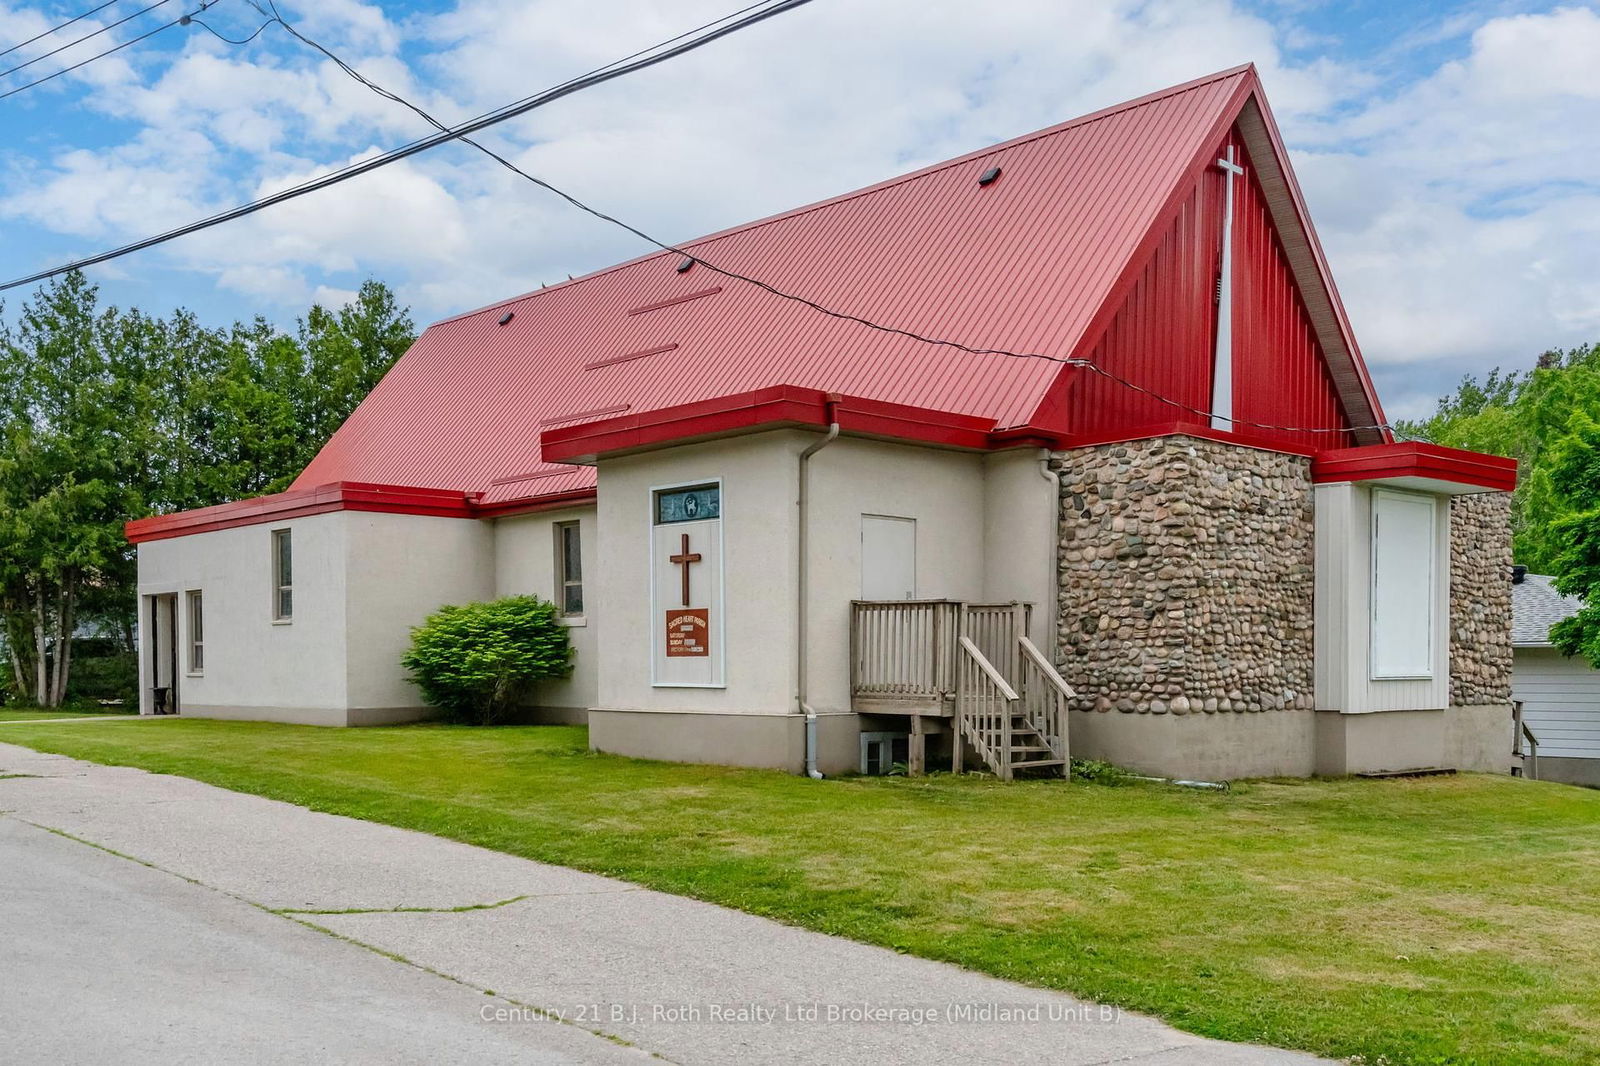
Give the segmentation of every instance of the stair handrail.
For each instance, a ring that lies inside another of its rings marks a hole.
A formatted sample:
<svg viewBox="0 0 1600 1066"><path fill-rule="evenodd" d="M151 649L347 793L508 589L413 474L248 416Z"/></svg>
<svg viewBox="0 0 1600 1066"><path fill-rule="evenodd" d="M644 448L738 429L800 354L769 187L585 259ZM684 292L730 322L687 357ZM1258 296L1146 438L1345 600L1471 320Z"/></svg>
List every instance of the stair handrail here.
<svg viewBox="0 0 1600 1066"><path fill-rule="evenodd" d="M1011 719L1013 711L1020 698L1015 690L969 637L962 635L958 638L958 646L963 653L962 660L957 664L955 709L956 741L954 768L958 773L961 769L961 738L970 741L979 755L1002 780L1010 780ZM974 721L967 703L981 696L972 691L971 674L973 666L980 672L992 694L986 697L991 700L998 697L1002 705L998 713L991 711L982 715L983 722ZM997 731L1000 743L995 744L990 738Z"/></svg>
<svg viewBox="0 0 1600 1066"><path fill-rule="evenodd" d="M1045 740L1054 758L1062 760L1064 768L1069 758L1068 729L1068 702L1076 697L1076 693L1059 673L1055 667L1024 634L1018 637L1023 673L1019 680L1023 689L1022 707L1030 722ZM1042 680L1049 691L1037 692L1032 679Z"/></svg>
<svg viewBox="0 0 1600 1066"><path fill-rule="evenodd" d="M1539 741L1524 719L1524 702L1520 700L1513 700L1513 756L1519 759L1525 758L1521 743L1525 737L1530 747L1526 755L1526 765L1517 768L1522 771L1522 776L1531 780L1537 780L1537 764Z"/></svg>

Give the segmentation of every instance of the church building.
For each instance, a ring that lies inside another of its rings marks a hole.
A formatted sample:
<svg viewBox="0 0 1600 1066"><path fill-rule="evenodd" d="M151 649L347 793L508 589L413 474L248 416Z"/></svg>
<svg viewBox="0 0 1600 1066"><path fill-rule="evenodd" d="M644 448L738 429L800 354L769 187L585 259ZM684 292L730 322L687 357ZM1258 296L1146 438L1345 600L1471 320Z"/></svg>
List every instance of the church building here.
<svg viewBox="0 0 1600 1066"><path fill-rule="evenodd" d="M1510 460L1393 439L1356 343L1253 66L1194 81L859 190L459 315L431 325L284 493L129 523L139 558L143 712L352 726L413 720L429 713L398 663L412 628L439 606L532 592L555 602L577 648L573 676L530 693L532 719L587 724L592 747L625 755L829 773L955 768L1012 776L1061 773L1069 757L1102 758L1149 774L1193 778L1510 768Z"/></svg>

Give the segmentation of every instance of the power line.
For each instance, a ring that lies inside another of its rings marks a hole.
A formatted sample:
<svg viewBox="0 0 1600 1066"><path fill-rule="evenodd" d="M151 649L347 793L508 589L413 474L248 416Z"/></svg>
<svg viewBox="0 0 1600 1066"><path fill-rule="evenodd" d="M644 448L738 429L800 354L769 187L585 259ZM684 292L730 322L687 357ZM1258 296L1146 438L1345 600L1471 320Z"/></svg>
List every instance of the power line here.
<svg viewBox="0 0 1600 1066"><path fill-rule="evenodd" d="M0 284L0 292L38 282L68 271L96 265L226 222L240 218L274 205L347 180L527 112L568 95L693 50L809 0L784 0L776 5L764 0L729 16L612 63L576 77L528 98L458 125L446 133L436 133L370 159L358 161L314 179L183 226L106 251Z"/></svg>
<svg viewBox="0 0 1600 1066"><path fill-rule="evenodd" d="M974 355L990 355L1050 362L1082 368L1162 403L1207 420L1223 420L1231 425L1271 431L1314 433L1339 433L1391 429L1387 424L1338 428L1285 426L1220 415L1171 398L1114 373L1089 360L1034 352L1019 352L1007 349L975 347L958 341L928 336L900 327L887 325L824 305L809 298L783 290L757 278L715 264L694 253L661 240L632 225L587 204L571 194L519 168L509 160L466 135L458 139L490 157L511 172L556 195L578 209L614 225L667 252L678 254L726 278L745 282L783 300L794 302L834 319L848 321L879 332L900 336L928 345L948 347ZM353 79L383 97L409 109L442 132L450 129L421 107L368 79L324 46L308 38L283 19L273 0L267 0L272 12L267 21L279 23L289 34L328 58ZM250 2L262 11L256 0Z"/></svg>
<svg viewBox="0 0 1600 1066"><path fill-rule="evenodd" d="M0 51L0 56L7 55L37 41L60 31L75 23L119 2L119 0L107 0L92 9L19 43Z"/></svg>
<svg viewBox="0 0 1600 1066"><path fill-rule="evenodd" d="M139 43L175 25L186 24L193 20L194 16L204 11L214 4L218 0L204 0L195 10L154 28L140 35L72 65L53 72L43 77L0 93L0 100L4 99L78 69L91 63Z"/></svg>
<svg viewBox="0 0 1600 1066"><path fill-rule="evenodd" d="M172 1L170 0L155 0L155 2L118 20L68 43L0 72L0 77L7 76L118 27L156 8Z"/></svg>
<svg viewBox="0 0 1600 1066"><path fill-rule="evenodd" d="M1318 434L1392 429L1387 423L1341 428L1286 426L1224 416L1172 399L1085 359L997 348L982 348L877 322L836 309L711 262L683 248L667 243L586 203L549 183L526 172L468 135L573 93L682 54L754 23L798 7L810 0L780 0L761 10L761 2L668 41L676 47L655 46L513 104L449 128L415 104L368 79L328 49L300 33L281 16L274 4L270 13L251 0L266 19L246 42L274 23L333 62L349 76L378 95L408 108L437 129L439 133L240 206L158 235L1 285L0 292L42 280L70 270L95 265L196 232L332 185L452 140L460 140L484 153L514 173L556 195L582 211L617 226L664 251L681 255L720 275L750 284L776 297L799 304L830 317L933 346L949 347L971 354L1044 361L1081 368L1152 399L1198 417L1261 430ZM727 25L685 41L689 36L721 23ZM226 41L207 25L199 25Z"/></svg>

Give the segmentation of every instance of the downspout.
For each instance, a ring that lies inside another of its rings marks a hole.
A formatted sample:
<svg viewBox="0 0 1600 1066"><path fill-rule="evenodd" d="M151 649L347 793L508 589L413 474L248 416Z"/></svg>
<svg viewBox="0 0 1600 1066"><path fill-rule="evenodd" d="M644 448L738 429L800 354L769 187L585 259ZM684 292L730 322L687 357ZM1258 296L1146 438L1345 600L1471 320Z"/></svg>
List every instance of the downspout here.
<svg viewBox="0 0 1600 1066"><path fill-rule="evenodd" d="M805 717L805 773L810 779L819 780L824 776L817 768L817 715L807 700L808 552L808 529L809 459L839 436L840 428L837 418L838 399L830 397L825 403L826 416L830 424L824 437L810 445L801 452L798 463L798 520L796 677L797 700L798 708Z"/></svg>
<svg viewBox="0 0 1600 1066"><path fill-rule="evenodd" d="M1048 580L1044 587L1049 596L1046 614L1047 657L1052 664L1056 663L1059 650L1059 553L1061 497L1060 490L1060 475L1050 468L1051 452L1050 448L1042 448L1039 469L1042 477L1051 483L1052 489L1047 547Z"/></svg>

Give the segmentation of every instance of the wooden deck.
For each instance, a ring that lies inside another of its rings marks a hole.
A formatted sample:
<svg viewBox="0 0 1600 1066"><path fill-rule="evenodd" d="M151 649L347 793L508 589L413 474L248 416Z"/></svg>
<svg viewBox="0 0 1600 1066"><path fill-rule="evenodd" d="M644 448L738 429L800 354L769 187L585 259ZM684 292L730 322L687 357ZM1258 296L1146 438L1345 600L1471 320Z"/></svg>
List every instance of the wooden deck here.
<svg viewBox="0 0 1600 1066"><path fill-rule="evenodd" d="M853 601L850 640L852 707L858 713L908 716L910 773L924 771L927 735L955 731L953 769L961 770L967 751L1005 780L1019 769L1059 769L1064 776L1067 768L1066 709L1073 692L1027 637L1032 605L1025 603L977 603L940 599L897 601Z"/></svg>

